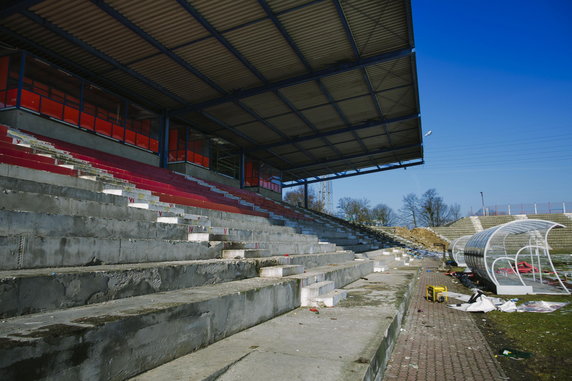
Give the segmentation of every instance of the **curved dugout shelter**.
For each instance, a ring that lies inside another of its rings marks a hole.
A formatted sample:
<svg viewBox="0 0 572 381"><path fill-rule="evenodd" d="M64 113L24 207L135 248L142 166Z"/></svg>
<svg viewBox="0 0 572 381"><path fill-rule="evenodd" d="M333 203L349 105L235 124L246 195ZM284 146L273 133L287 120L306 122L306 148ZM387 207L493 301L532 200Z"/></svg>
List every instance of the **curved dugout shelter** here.
<svg viewBox="0 0 572 381"><path fill-rule="evenodd" d="M551 294L570 293L558 276L550 257L547 239L549 232L555 228L563 228L564 226L550 221L530 219L513 221L487 229L472 236L464 247L464 254L467 265L480 276L495 285L497 294Z"/></svg>
<svg viewBox="0 0 572 381"><path fill-rule="evenodd" d="M466 262L464 256L464 249L467 243L473 235L465 235L454 240L451 244L451 253L450 258L456 262L458 266L466 266Z"/></svg>

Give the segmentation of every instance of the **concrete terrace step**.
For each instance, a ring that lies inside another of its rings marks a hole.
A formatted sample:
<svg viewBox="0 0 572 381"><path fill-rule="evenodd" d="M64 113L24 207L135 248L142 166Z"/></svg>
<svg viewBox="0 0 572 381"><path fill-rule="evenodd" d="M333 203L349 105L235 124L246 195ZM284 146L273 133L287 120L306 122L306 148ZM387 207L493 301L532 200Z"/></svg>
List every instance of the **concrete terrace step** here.
<svg viewBox="0 0 572 381"><path fill-rule="evenodd" d="M293 309L299 305L299 294L296 280L287 278L255 278L212 285L139 296L86 306L7 319L0 326L0 379L51 378L61 380L96 379L123 379L152 368L204 346Z"/></svg>
<svg viewBox="0 0 572 381"><path fill-rule="evenodd" d="M151 238L162 240L181 240L188 239L188 226L182 225L163 224L154 222L118 220L94 217L72 216L27 212L19 212L0 210L0 234L5 235L15 234L14 235L30 233L46 236L73 236L103 238L113 237L146 239Z"/></svg>
<svg viewBox="0 0 572 381"><path fill-rule="evenodd" d="M105 265L59 268L49 268L0 271L0 312L1 318L97 303L117 299L184 288L195 287L254 277L258 276L258 268L265 265L264 261L247 260L243 261L214 259L216 260L205 260L158 262L113 265ZM303 270L303 265L288 265L284 267L299 267ZM274 267L261 267L261 272ZM265 261L272 265L276 261Z"/></svg>
<svg viewBox="0 0 572 381"><path fill-rule="evenodd" d="M24 211L37 213L106 218L122 220L141 221L154 221L157 217L157 212L133 208L128 208L126 203L123 205L111 204L100 201L95 201L83 200L61 196L54 196L41 193L35 193L10 190L0 187L2 194L0 201L0 209L16 211Z"/></svg>
<svg viewBox="0 0 572 381"><path fill-rule="evenodd" d="M248 242L242 241L228 241L223 243L224 249L261 249L268 250L275 255L283 255L287 254L289 255L308 254L330 252L337 250L337 246L334 244L319 242L302 242L298 243L289 241L282 242L274 241L259 242L253 241Z"/></svg>
<svg viewBox="0 0 572 381"><path fill-rule="evenodd" d="M259 272L259 277L283 277L293 275L300 274L304 272L304 265L279 265L277 266L270 266L261 268Z"/></svg>
<svg viewBox="0 0 572 381"><path fill-rule="evenodd" d="M317 307L324 306L329 307L333 307L337 305L342 300L346 299L347 295L347 291L338 289L329 292L312 298L311 306Z"/></svg>
<svg viewBox="0 0 572 381"><path fill-rule="evenodd" d="M273 255L269 250L259 249L222 249L222 259L231 259L252 258L256 258L269 257Z"/></svg>
<svg viewBox="0 0 572 381"><path fill-rule="evenodd" d="M271 232L252 230L244 230L240 229L226 228L226 233L194 233L194 230L189 236L189 240L216 241L235 241L258 242L287 242L310 243L317 243L319 239L315 236L293 233Z"/></svg>
<svg viewBox="0 0 572 381"><path fill-rule="evenodd" d="M113 204L117 206L127 206L127 200L123 197L106 194L100 192L67 186L43 183L34 181L3 176L0 176L0 189L6 189L23 192L42 194L57 197L64 197L72 199L97 202L109 204Z"/></svg>
<svg viewBox="0 0 572 381"><path fill-rule="evenodd" d="M320 309L318 315L305 308L299 308L239 333L135 377L134 381L177 380L227 380L276 381L307 380L327 381L336 380L381 380L392 349L400 331L402 319L408 305L414 281L413 271L396 271L391 274L367 274L368 280L357 280L344 288L348 293L348 299L333 308Z"/></svg>
<svg viewBox="0 0 572 381"><path fill-rule="evenodd" d="M192 242L184 240L164 240L148 239L57 236L44 236L33 234L10 235L0 235L0 270L31 268L81 266L99 263L113 264L181 260L208 259L221 258L222 245L217 243L199 242Z"/></svg>
<svg viewBox="0 0 572 381"><path fill-rule="evenodd" d="M334 282L330 281L321 281L306 286L301 288L301 306L312 306L316 305L315 300L317 297L328 293L335 289Z"/></svg>

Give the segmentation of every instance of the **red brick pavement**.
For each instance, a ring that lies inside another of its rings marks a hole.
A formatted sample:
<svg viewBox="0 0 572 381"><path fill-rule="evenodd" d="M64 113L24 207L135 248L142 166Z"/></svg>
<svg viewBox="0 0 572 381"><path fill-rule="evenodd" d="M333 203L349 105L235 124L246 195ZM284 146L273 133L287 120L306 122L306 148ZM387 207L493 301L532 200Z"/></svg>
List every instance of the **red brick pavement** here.
<svg viewBox="0 0 572 381"><path fill-rule="evenodd" d="M433 303L425 300L426 285L451 285L451 279L442 273L436 271L437 261L424 258L417 289L413 296L400 334L385 373L384 381L424 381L461 380L466 381L497 380L508 379L499 365L484 338L469 313L448 308L445 303Z"/></svg>

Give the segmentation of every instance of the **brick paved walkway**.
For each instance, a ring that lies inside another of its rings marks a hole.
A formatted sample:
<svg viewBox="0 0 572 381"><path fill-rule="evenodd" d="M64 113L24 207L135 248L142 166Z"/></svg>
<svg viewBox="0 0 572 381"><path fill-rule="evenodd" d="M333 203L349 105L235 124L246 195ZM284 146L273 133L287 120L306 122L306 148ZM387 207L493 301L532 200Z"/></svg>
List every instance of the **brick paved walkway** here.
<svg viewBox="0 0 572 381"><path fill-rule="evenodd" d="M445 303L432 303L424 299L426 285L444 285L449 287L452 283L450 277L435 271L438 264L434 259L424 259L417 290L413 296L404 324L393 353L385 373L384 381L405 380L433 381L452 380L475 381L508 379L493 355L484 338L469 313L447 308Z"/></svg>

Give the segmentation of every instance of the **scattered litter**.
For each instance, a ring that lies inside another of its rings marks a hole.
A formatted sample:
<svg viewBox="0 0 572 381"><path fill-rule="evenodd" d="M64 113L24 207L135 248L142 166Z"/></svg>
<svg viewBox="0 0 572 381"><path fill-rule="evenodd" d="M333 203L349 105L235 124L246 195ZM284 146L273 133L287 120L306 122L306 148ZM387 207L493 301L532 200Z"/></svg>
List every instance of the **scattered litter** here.
<svg viewBox="0 0 572 381"><path fill-rule="evenodd" d="M471 296L471 295L466 294L458 293L448 291L442 292L444 293L442 294L451 298L459 300L464 302L468 302L470 300Z"/></svg>
<svg viewBox="0 0 572 381"><path fill-rule="evenodd" d="M569 303L565 302L528 301L524 303L520 306L516 307L516 302L519 298L514 298L507 301L503 299L495 297L489 297L485 295L479 290L475 288L475 293L471 296L464 294L449 292L446 291L441 294L466 302L459 304L451 304L447 307L468 312L489 312L495 310L512 313L513 312L526 312L549 313L558 310ZM481 320L486 321L486 319Z"/></svg>
<svg viewBox="0 0 572 381"><path fill-rule="evenodd" d="M519 360L526 359L532 357L532 353L520 351L508 348L502 348L499 352L500 355L511 358L512 359Z"/></svg>
<svg viewBox="0 0 572 381"><path fill-rule="evenodd" d="M545 313L549 313L557 310L569 304L568 302L558 302L536 301L528 301L517 307L517 312L528 312Z"/></svg>
<svg viewBox="0 0 572 381"><path fill-rule="evenodd" d="M471 297L467 303L458 304L454 304L448 305L448 307L459 310L469 312L489 312L497 309L493 300L493 298L490 298L480 292L477 292Z"/></svg>
<svg viewBox="0 0 572 381"><path fill-rule="evenodd" d="M314 312L315 314L319 314L319 310L315 308L310 308L309 310L310 312Z"/></svg>
<svg viewBox="0 0 572 381"><path fill-rule="evenodd" d="M422 309L418 309L417 312L420 313L424 311Z"/></svg>
<svg viewBox="0 0 572 381"><path fill-rule="evenodd" d="M359 278L363 280L368 280L368 278L363 277Z"/></svg>
<svg viewBox="0 0 572 381"><path fill-rule="evenodd" d="M509 300L499 306L498 305L498 310L504 312L515 312L517 311L517 307L515 302Z"/></svg>
<svg viewBox="0 0 572 381"><path fill-rule="evenodd" d="M415 369L418 369L419 368L417 364L409 364L409 366Z"/></svg>

